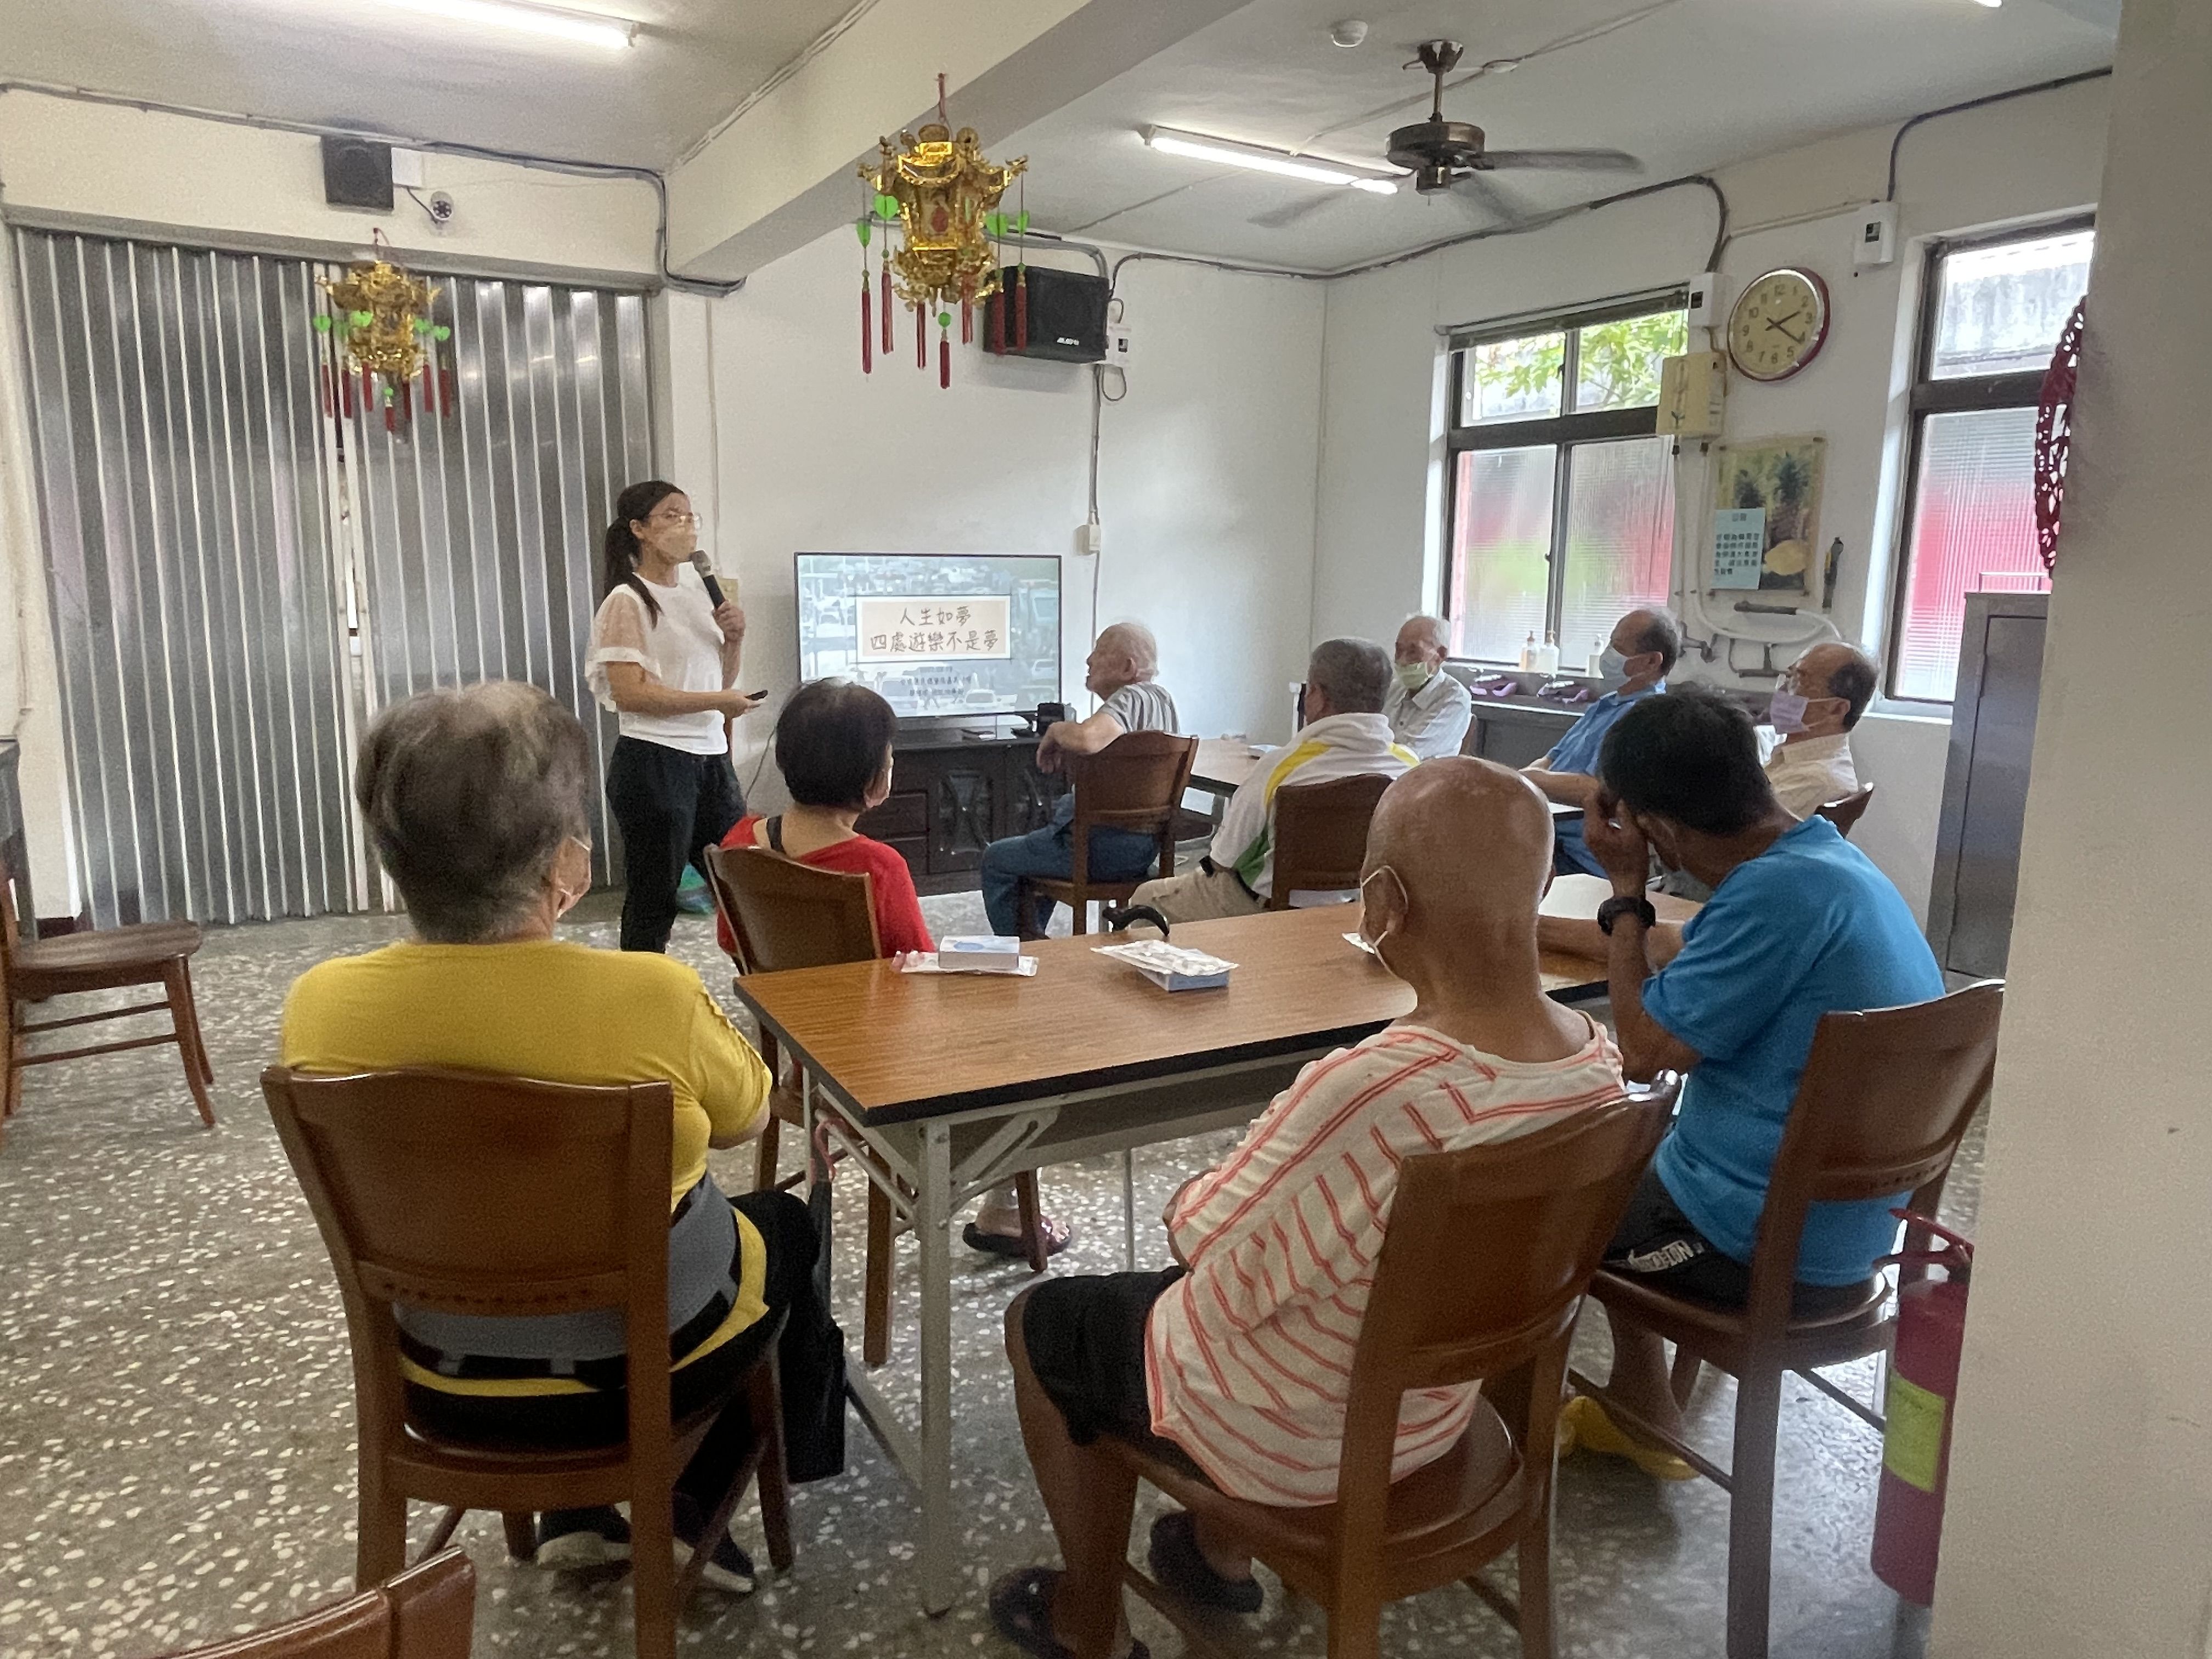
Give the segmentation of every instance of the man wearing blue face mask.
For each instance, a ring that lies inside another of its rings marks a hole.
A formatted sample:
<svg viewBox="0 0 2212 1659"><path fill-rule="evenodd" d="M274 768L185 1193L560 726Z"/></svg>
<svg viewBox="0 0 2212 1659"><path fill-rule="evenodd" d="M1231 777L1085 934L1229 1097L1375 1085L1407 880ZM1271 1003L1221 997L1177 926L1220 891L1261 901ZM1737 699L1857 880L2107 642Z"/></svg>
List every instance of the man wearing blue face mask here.
<svg viewBox="0 0 2212 1659"><path fill-rule="evenodd" d="M1680 625L1670 611L1654 607L1629 611L1615 625L1601 659L1600 677L1606 690L1545 757L1522 771L1553 801L1587 809L1595 799L1600 787L1595 775L1603 739L1614 723L1642 698L1667 690L1665 678L1678 659L1681 646ZM1563 873L1603 874L1602 866L1585 846L1580 821L1570 819L1556 824L1555 869Z"/></svg>
<svg viewBox="0 0 2212 1659"><path fill-rule="evenodd" d="M1853 794L1860 787L1850 753L1849 735L1870 701L1876 682L1876 666L1866 653L1842 641L1826 641L1808 647L1778 679L1769 706L1770 723L1780 739L1765 764L1769 781L1781 805L1799 820L1812 816L1824 804Z"/></svg>

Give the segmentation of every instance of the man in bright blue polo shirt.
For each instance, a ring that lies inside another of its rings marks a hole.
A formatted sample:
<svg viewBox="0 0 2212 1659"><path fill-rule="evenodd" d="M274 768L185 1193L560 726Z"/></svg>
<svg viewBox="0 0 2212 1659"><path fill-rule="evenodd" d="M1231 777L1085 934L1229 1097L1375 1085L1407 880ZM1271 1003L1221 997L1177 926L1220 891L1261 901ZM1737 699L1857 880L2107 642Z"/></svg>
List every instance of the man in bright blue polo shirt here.
<svg viewBox="0 0 2212 1659"><path fill-rule="evenodd" d="M1741 1308L1768 1181L1818 1023L1825 1013L1913 1005L1943 995L1943 979L1911 912L1887 878L1820 817L1797 821L1776 799L1762 767L1750 715L1720 695L1693 687L1643 702L1617 719L1599 757L1601 792L1583 821L1587 847L1613 882L1614 895L1598 913L1607 939L1611 1000L1626 1076L1646 1079L1666 1069L1687 1074L1680 1109L1607 1255L1607 1266L1697 1300ZM1802 1312L1854 1302L1894 1241L1898 1195L1813 1206L1802 1233L1796 1301ZM1660 1339L1614 1315L1612 1392L1655 1426L1680 1432ZM1655 974L1645 946L1654 920L1645 888L1650 854L1707 883L1714 896L1685 928L1680 953ZM1591 1400L1577 1401L1570 1419L1579 1443L1630 1456L1649 1473L1688 1479L1688 1465L1628 1439Z"/></svg>
<svg viewBox="0 0 2212 1659"><path fill-rule="evenodd" d="M1599 676L1607 690L1543 758L1524 769L1524 775L1553 801L1587 809L1598 794L1597 771L1601 744L1615 722L1645 696L1666 691L1665 678L1679 658L1682 642L1680 623L1670 611L1657 607L1631 611L1616 623L1601 659ZM1585 843L1579 822L1566 819L1557 823L1553 867L1561 873L1604 873Z"/></svg>

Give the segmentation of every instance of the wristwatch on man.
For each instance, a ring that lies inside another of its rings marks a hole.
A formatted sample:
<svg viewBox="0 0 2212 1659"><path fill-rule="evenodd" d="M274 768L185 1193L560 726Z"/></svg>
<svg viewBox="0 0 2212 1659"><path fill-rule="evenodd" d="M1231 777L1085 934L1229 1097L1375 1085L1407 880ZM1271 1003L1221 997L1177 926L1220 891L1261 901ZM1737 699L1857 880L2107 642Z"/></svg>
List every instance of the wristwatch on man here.
<svg viewBox="0 0 2212 1659"><path fill-rule="evenodd" d="M1604 901L1597 909L1595 920L1602 933L1611 937L1616 920L1624 915L1635 915L1646 931L1652 929L1657 921L1656 910L1647 897L1639 894L1616 895Z"/></svg>

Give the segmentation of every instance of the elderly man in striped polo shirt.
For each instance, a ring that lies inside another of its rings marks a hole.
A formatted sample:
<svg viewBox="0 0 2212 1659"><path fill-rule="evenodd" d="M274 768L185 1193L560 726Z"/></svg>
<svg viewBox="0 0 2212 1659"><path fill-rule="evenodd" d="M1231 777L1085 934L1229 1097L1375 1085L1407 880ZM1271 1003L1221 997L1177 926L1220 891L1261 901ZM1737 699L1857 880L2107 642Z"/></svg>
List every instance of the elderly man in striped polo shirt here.
<svg viewBox="0 0 2212 1659"><path fill-rule="evenodd" d="M1485 761L1452 757L1423 764L1389 787L1375 816L1364 871L1361 929L1386 967L1416 990L1414 1011L1374 1037L1307 1067L1220 1165L1183 1185L1164 1217L1176 1264L1163 1272L1057 1279L1024 1293L1008 1311L1007 1340L1023 1434L1066 1566L1010 1573L992 1588L992 1614L1001 1632L1040 1659L1057 1659L1115 1615L1133 1477L1093 1445L1100 1435L1165 1439L1226 1493L1277 1506L1334 1502L1353 1355L1403 1157L1513 1138L1619 1097L1620 1057L1602 1027L1544 996L1539 974L1535 920L1553 852L1544 800L1528 781ZM1247 1559L1183 1512L1154 1523L1149 1559L1160 1582L1196 1603L1255 1612L1262 1596ZM1446 1453L1471 1422L1478 1390L1468 1386L1408 1395L1397 1435L1393 1475L1401 1479ZM1143 1655L1124 1630L1108 1652Z"/></svg>

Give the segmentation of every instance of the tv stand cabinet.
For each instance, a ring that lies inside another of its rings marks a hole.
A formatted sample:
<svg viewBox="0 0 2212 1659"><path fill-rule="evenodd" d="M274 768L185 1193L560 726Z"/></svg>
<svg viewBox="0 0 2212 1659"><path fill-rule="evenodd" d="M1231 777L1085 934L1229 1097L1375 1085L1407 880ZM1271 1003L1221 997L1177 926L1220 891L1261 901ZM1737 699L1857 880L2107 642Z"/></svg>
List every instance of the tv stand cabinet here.
<svg viewBox="0 0 2212 1659"><path fill-rule="evenodd" d="M883 804L860 817L856 829L896 848L906 860L920 893L928 895L976 890L984 848L994 839L1026 833L1049 822L1054 805L1068 787L1063 775L1042 773L1036 765L1036 737L1023 733L1012 720L985 718L906 721L894 740L893 792Z"/></svg>

